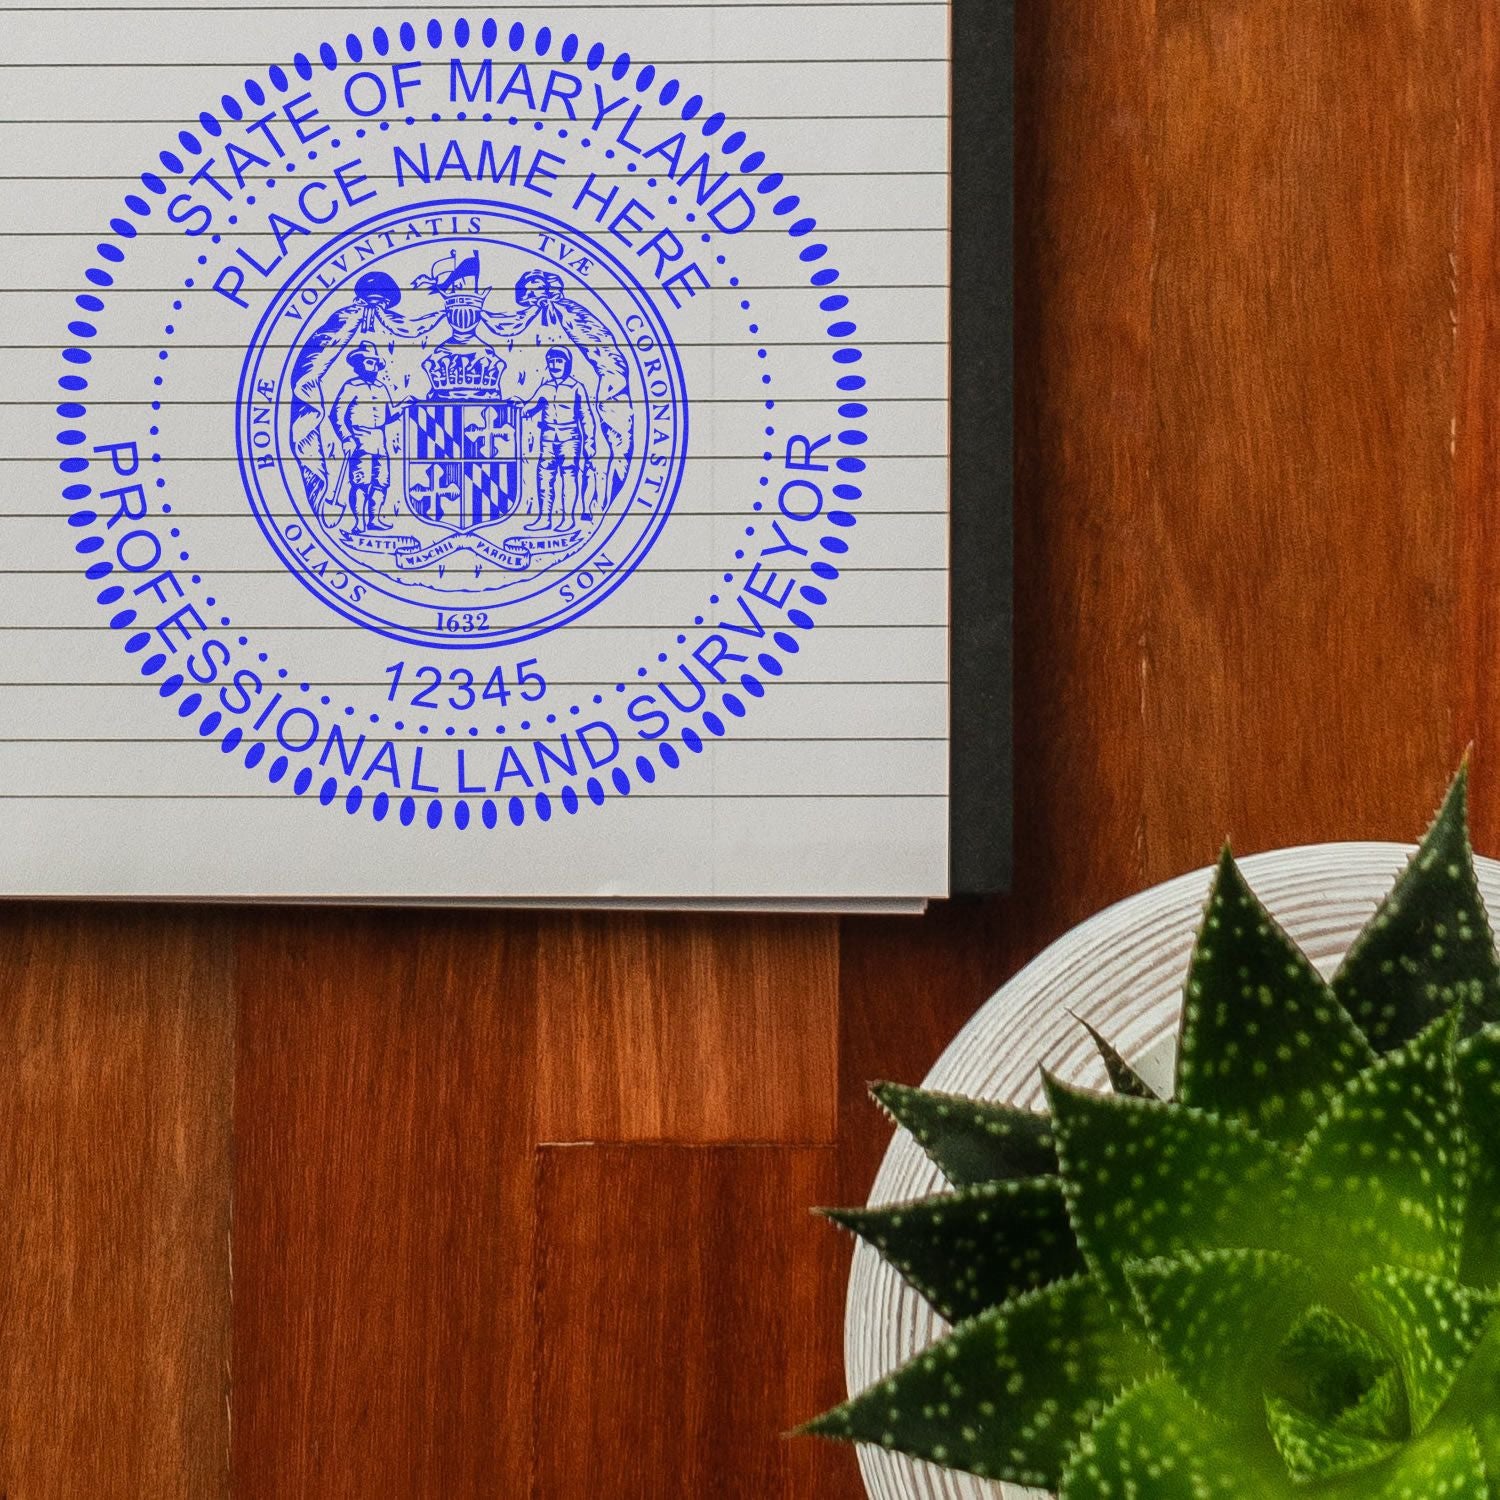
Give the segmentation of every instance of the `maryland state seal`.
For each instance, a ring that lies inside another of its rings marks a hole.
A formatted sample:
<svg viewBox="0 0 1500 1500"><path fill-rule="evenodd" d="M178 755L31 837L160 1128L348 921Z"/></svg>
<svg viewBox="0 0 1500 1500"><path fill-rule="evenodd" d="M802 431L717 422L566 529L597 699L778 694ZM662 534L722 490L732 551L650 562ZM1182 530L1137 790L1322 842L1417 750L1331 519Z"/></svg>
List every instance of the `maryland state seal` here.
<svg viewBox="0 0 1500 1500"><path fill-rule="evenodd" d="M254 332L239 385L238 452L246 489L265 535L290 571L331 608L358 624L408 642L483 647L525 640L557 628L594 607L633 572L666 521L682 476L688 413L682 370L671 339L649 299L622 264L598 242L524 205L459 200L397 209L333 238L281 287Z"/></svg>
<svg viewBox="0 0 1500 1500"><path fill-rule="evenodd" d="M897 489L870 506L865 352L832 242L749 135L667 70L549 25L457 18L351 32L244 80L164 143L130 188L84 275L59 374L65 531L122 658L181 738L217 747L198 772L211 796L304 797L349 815L449 832L541 826L681 781L691 799L717 795L712 750L754 714L787 746L812 697L783 687L836 681L837 606L864 513L907 525ZM913 400L901 440L918 456L929 440ZM698 802L661 801L682 828ZM254 791L222 790L235 764ZM734 783L757 797L757 771Z"/></svg>

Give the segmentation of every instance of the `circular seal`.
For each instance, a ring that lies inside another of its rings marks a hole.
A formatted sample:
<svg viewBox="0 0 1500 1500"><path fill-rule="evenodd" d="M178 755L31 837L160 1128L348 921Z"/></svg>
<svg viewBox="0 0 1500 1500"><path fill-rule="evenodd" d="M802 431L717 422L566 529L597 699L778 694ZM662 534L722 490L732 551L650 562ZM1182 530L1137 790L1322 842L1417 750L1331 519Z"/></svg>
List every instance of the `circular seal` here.
<svg viewBox="0 0 1500 1500"><path fill-rule="evenodd" d="M784 693L784 682L838 680L839 663L818 620L835 609L863 512L904 513L899 487L871 505L865 342L819 222L743 130L668 72L560 28L459 17L352 32L242 81L165 142L124 194L83 273L58 370L61 495L71 544L135 696L181 735L219 752L197 764L214 797L295 797L445 838L472 829L532 829L684 781L661 827L690 828L698 797L756 783L726 745L772 699L789 743L810 696ZM903 415L911 463L926 440L915 410Z"/></svg>
<svg viewBox="0 0 1500 1500"><path fill-rule="evenodd" d="M671 336L637 279L599 240L526 205L506 201L436 200L391 209L332 237L284 282L255 329L239 382L237 444L241 475L260 527L288 570L329 606L356 624L417 644L490 647L541 636L594 608L632 573L667 520L683 473L689 421L683 374Z"/></svg>

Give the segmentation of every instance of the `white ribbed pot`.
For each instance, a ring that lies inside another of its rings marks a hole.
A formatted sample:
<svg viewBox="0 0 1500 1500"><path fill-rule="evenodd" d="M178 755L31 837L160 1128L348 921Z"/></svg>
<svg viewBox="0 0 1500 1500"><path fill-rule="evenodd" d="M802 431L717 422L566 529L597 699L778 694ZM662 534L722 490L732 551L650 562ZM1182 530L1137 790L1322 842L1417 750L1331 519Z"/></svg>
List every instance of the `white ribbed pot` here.
<svg viewBox="0 0 1500 1500"><path fill-rule="evenodd" d="M1043 1064L1067 1081L1104 1089L1108 1084L1092 1044L1069 1012L1088 1020L1155 1085L1170 1083L1183 983L1192 942L1213 872L1209 867L1155 887L1103 911L1057 941L995 994L962 1029L924 1081L926 1087L1037 1108L1044 1107L1037 1067ZM1387 843L1341 843L1287 849L1246 858L1241 864L1253 889L1324 974L1332 972L1415 848ZM845 1359L849 1391L856 1394L907 1361L946 1331L947 1325L862 1241L855 1251L846 1306ZM1018 1500L1041 1493L965 1475L863 1445L858 1458L871 1500ZM906 1132L896 1131L868 1201L877 1206L927 1195L944 1187L940 1174ZM1477 859L1479 884L1491 917L1500 910L1500 861Z"/></svg>

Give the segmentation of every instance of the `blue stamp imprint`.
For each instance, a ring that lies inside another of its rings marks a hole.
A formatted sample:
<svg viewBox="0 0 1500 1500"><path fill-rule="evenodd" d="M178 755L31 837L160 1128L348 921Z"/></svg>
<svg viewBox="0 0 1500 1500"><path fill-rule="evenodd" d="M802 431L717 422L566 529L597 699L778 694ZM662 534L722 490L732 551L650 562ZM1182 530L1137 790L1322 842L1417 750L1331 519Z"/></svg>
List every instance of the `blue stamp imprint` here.
<svg viewBox="0 0 1500 1500"><path fill-rule="evenodd" d="M63 494L76 550L114 639L176 717L261 782L348 812L436 829L538 824L638 792L701 755L785 675L841 574L866 470L863 350L816 223L742 132L654 67L548 28L461 19L348 36L249 80L159 152L86 268L59 380ZM174 498L203 484L180 465L201 455L218 409L231 412L236 495L264 534L266 564L296 580L335 629L371 643L360 681L281 651L276 621L241 612L233 569L216 579L192 560L207 519ZM668 595L644 562L670 531L679 496L694 489L689 387L676 342L713 330L712 363L742 370L698 397L752 413L761 473L736 504L710 512L734 537L696 605ZM96 361L132 362L129 339L94 347L133 257L146 287L179 278L137 418L87 404ZM244 354L237 390L175 389L166 372L195 314L238 321ZM638 628L595 633L587 680L549 681L547 648L618 591L638 592L633 619L671 616L657 650L642 651ZM802 343L825 336L822 394L798 391L784 429L771 343ZM800 328L769 333L730 258L753 260L757 286L801 290Z"/></svg>

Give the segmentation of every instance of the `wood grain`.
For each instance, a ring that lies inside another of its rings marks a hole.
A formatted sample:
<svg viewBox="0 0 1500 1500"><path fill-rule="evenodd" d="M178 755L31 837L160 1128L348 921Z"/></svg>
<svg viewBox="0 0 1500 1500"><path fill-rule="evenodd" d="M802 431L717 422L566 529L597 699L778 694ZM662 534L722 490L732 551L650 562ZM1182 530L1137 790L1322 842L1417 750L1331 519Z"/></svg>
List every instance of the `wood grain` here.
<svg viewBox="0 0 1500 1500"><path fill-rule="evenodd" d="M205 913L7 906L0 914L0 1325L0 1494L12 1500L211 1500L228 1494L229 1184L233 1036L229 926L224 918Z"/></svg>
<svg viewBox="0 0 1500 1500"><path fill-rule="evenodd" d="M234 1374L234 1496L469 1500L524 1491L529 1460L532 1144L535 967L532 919L526 916L315 912L265 914L242 942L236 1092Z"/></svg>
<svg viewBox="0 0 1500 1500"><path fill-rule="evenodd" d="M1475 746L1475 773L1471 785L1471 816L1476 847L1500 855L1500 655L1500 581L1495 559L1500 555L1500 17L1492 6L1478 4L1465 16L1459 75L1460 147L1460 192L1455 263L1456 331L1455 505L1460 532L1460 635L1454 663L1459 676L1460 730Z"/></svg>
<svg viewBox="0 0 1500 1500"><path fill-rule="evenodd" d="M1454 208L1458 188L1457 67L1465 6L1458 0L1352 0L1287 7L1250 0L1160 0L1150 150L1154 178L1153 305L1152 589L1144 683L1147 742L1153 747L1143 800L1147 875L1153 881L1205 862L1226 832L1245 850L1334 838L1411 837L1436 803L1462 749L1457 710L1457 526L1452 469L1454 407Z"/></svg>
<svg viewBox="0 0 1500 1500"><path fill-rule="evenodd" d="M1017 898L1001 921L1028 945L1039 935L1060 933L1087 912L1126 894L1139 884L1143 778L1148 750L1141 723L1141 644L1145 620L1152 425L1152 181L1149 148L1155 0L1047 0L1016 7L1016 490L1015 667Z"/></svg>
<svg viewBox="0 0 1500 1500"><path fill-rule="evenodd" d="M549 1500L598 1495L615 1500L662 1500L666 1496L713 1496L717 1500L851 1500L860 1494L851 1453L820 1442L781 1435L843 1395L838 1373L839 1322L826 1316L847 1276L848 1241L807 1212L834 1188L835 1162L831 1149L699 1147L545 1147L540 1169L535 1496Z"/></svg>
<svg viewBox="0 0 1500 1500"><path fill-rule="evenodd" d="M543 921L539 946L539 1010L537 1077L538 1127L543 1140L832 1143L835 1138L838 1028L837 925L833 919L580 914Z"/></svg>

